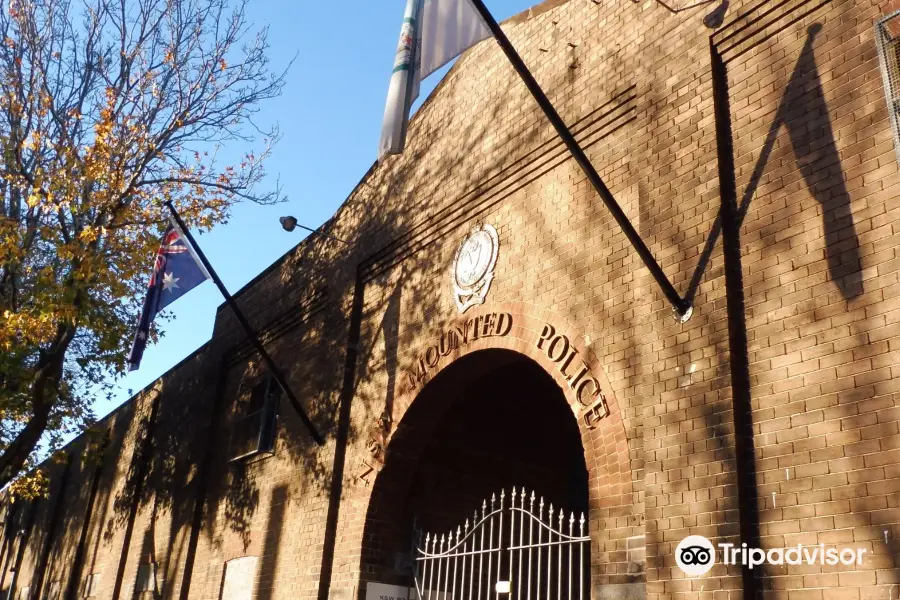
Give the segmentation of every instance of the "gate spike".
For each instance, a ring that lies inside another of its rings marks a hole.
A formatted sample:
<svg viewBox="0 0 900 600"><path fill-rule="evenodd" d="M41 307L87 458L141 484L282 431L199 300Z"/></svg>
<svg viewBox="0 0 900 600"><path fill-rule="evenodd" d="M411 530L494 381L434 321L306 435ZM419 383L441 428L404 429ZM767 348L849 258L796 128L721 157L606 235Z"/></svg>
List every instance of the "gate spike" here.
<svg viewBox="0 0 900 600"><path fill-rule="evenodd" d="M564 519L564 511L561 507L559 510L559 529L562 530L563 523Z"/></svg>
<svg viewBox="0 0 900 600"><path fill-rule="evenodd" d="M543 519L542 518L543 511L544 505L544 500L543 496L540 497L539 508L539 520Z"/></svg>
<svg viewBox="0 0 900 600"><path fill-rule="evenodd" d="M512 508L515 506L516 490L515 486L513 486L512 490L510 507Z"/></svg>
<svg viewBox="0 0 900 600"><path fill-rule="evenodd" d="M524 500L526 496L526 491L523 486L523 488L521 490L521 496L520 503L520 507L524 507Z"/></svg>
<svg viewBox="0 0 900 600"><path fill-rule="evenodd" d="M570 527L571 527L575 520L574 512L571 512L570 515L569 524L570 522Z"/></svg>
<svg viewBox="0 0 900 600"><path fill-rule="evenodd" d="M427 548L427 544L430 542L431 534L427 532L425 540L426 544L426 548Z"/></svg>
<svg viewBox="0 0 900 600"><path fill-rule="evenodd" d="M496 494L494 493L492 493L491 500L491 506L492 512L493 512L496 500Z"/></svg>
<svg viewBox="0 0 900 600"><path fill-rule="evenodd" d="M465 527L465 531L468 532L469 526L469 521L470 520L466 519L464 527Z"/></svg>
<svg viewBox="0 0 900 600"><path fill-rule="evenodd" d="M580 528L580 535L583 536L583 532L585 520L584 514L582 511L580 518L579 524Z"/></svg>
<svg viewBox="0 0 900 600"><path fill-rule="evenodd" d="M501 510L504 504L505 494L505 490L503 489L501 489L500 498L500 500Z"/></svg>
<svg viewBox="0 0 900 600"><path fill-rule="evenodd" d="M486 514L487 505L487 501L485 500L483 500L482 509L482 518L485 518Z"/></svg>
<svg viewBox="0 0 900 600"><path fill-rule="evenodd" d="M477 509L476 509L473 514L473 526L478 523L479 519L478 516Z"/></svg>

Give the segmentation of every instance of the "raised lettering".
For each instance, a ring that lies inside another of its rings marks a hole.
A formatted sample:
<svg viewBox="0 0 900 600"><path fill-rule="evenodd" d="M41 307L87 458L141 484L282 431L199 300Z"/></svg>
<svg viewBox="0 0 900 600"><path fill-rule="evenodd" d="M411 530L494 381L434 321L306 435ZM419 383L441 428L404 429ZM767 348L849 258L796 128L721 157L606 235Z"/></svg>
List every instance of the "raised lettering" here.
<svg viewBox="0 0 900 600"><path fill-rule="evenodd" d="M594 404L589 407L585 408L582 414L585 425L590 429L594 429L598 421L605 416L607 412L602 395Z"/></svg>
<svg viewBox="0 0 900 600"><path fill-rule="evenodd" d="M589 377L581 382L575 389L577 399L583 406L588 406L594 403L583 399L584 391L588 384L593 385L593 390L591 393L590 398L596 397L600 392L600 386L598 381L593 377Z"/></svg>
<svg viewBox="0 0 900 600"><path fill-rule="evenodd" d="M508 335L511 330L513 319L512 321L512 316L508 313L499 313L497 320L497 325L495 335L500 336L504 336Z"/></svg>
<svg viewBox="0 0 900 600"><path fill-rule="evenodd" d="M424 378L427 372L423 358L419 358L417 364L416 375L418 380L420 381Z"/></svg>
<svg viewBox="0 0 900 600"><path fill-rule="evenodd" d="M460 346L465 346L468 342L468 322L464 323L462 328L456 327L457 340Z"/></svg>
<svg viewBox="0 0 900 600"><path fill-rule="evenodd" d="M440 356L447 356L456 347L454 343L455 337L455 333L451 330L446 332L442 333L439 344L439 352Z"/></svg>
<svg viewBox="0 0 900 600"><path fill-rule="evenodd" d="M569 347L569 341L567 337L563 335L560 335L553 339L553 340L550 344L547 351L548 357L555 362L559 362L568 353ZM554 348L557 348L557 342L561 342L563 343L562 350L556 358L554 355Z"/></svg>
<svg viewBox="0 0 900 600"><path fill-rule="evenodd" d="M409 387L413 388L417 386L417 380L416 376L412 373L408 371L404 371L404 376L408 379L408 383Z"/></svg>
<svg viewBox="0 0 900 600"><path fill-rule="evenodd" d="M436 366L440 356L439 351L437 346L431 346L426 350L425 355L425 363L430 367Z"/></svg>
<svg viewBox="0 0 900 600"><path fill-rule="evenodd" d="M537 342L538 349L543 349L543 343L550 340L555 334L555 328L549 324L545 324L542 332Z"/></svg>
<svg viewBox="0 0 900 600"><path fill-rule="evenodd" d="M561 374L566 377L567 381L571 377L566 371L566 370L572 361L574 357L578 355L578 351L573 346L569 355L563 364L561 365L560 370Z"/></svg>
<svg viewBox="0 0 900 600"><path fill-rule="evenodd" d="M494 335L493 331L496 321L496 313L491 313L482 318L482 337L488 337Z"/></svg>
<svg viewBox="0 0 900 600"><path fill-rule="evenodd" d="M570 387L575 389L579 382L585 374L587 374L589 370L587 366L582 363L582 368L580 372L576 376L570 380Z"/></svg>
<svg viewBox="0 0 900 600"><path fill-rule="evenodd" d="M472 322L472 338L471 338L473 342L478 340L480 336L480 327L481 317L477 316L471 320L467 322L467 325Z"/></svg>

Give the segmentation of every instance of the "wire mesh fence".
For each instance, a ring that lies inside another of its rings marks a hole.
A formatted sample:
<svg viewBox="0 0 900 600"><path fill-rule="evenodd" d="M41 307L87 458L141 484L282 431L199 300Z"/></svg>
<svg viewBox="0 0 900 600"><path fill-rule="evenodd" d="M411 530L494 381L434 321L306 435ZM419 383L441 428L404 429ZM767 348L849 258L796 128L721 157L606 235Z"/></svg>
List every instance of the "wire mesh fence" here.
<svg viewBox="0 0 900 600"><path fill-rule="evenodd" d="M885 90L885 95L894 141L894 145L898 161L900 161L900 10L888 15L876 23L875 30L875 36Z"/></svg>

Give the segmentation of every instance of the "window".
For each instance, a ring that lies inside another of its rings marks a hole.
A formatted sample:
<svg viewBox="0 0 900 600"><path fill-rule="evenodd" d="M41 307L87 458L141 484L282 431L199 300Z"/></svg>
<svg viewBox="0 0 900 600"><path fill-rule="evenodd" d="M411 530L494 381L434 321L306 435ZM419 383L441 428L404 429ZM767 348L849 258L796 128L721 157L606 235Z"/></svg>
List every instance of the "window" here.
<svg viewBox="0 0 900 600"><path fill-rule="evenodd" d="M257 562L257 557L247 556L226 562L223 577L220 600L252 600Z"/></svg>
<svg viewBox="0 0 900 600"><path fill-rule="evenodd" d="M100 586L100 572L90 574L86 579L83 598L97 597Z"/></svg>
<svg viewBox="0 0 900 600"><path fill-rule="evenodd" d="M893 130L895 151L900 162L900 10L887 16L876 24L875 36L881 67L890 121Z"/></svg>
<svg viewBox="0 0 900 600"><path fill-rule="evenodd" d="M273 451L276 434L276 423L277 411L280 395L280 387L272 377L267 377L255 385L239 402L232 427L229 455L233 461Z"/></svg>

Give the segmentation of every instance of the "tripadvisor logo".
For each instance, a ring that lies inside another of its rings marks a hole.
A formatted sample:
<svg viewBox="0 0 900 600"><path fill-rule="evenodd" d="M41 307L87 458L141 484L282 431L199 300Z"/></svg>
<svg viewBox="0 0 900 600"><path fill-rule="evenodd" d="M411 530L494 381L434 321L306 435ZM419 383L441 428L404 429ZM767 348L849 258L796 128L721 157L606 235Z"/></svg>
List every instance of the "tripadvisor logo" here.
<svg viewBox="0 0 900 600"><path fill-rule="evenodd" d="M675 554L676 563L684 573L690 576L696 576L704 574L710 570L715 562L715 550L712 544L707 538L697 535L692 535L685 538L678 544Z"/></svg>
<svg viewBox="0 0 900 600"><path fill-rule="evenodd" d="M798 565L802 564L835 566L839 564L844 566L861 565L866 549L838 548L825 548L824 544L813 546L798 545L786 548L775 548L765 551L759 548L749 548L746 543L739 546L729 543L720 543L718 546L722 563L726 565L743 565L752 569L763 564L778 565ZM676 563L687 576L696 576L707 573L716 562L716 549L707 538L697 535L692 535L683 539L676 548L675 555Z"/></svg>

